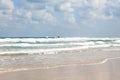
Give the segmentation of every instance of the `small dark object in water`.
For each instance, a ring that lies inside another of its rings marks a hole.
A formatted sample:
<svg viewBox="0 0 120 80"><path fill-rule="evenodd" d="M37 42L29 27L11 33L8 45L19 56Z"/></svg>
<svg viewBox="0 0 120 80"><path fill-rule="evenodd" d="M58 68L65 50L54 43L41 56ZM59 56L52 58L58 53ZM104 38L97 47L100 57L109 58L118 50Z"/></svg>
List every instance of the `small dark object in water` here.
<svg viewBox="0 0 120 80"><path fill-rule="evenodd" d="M57 36L57 38L60 38L60 36Z"/></svg>

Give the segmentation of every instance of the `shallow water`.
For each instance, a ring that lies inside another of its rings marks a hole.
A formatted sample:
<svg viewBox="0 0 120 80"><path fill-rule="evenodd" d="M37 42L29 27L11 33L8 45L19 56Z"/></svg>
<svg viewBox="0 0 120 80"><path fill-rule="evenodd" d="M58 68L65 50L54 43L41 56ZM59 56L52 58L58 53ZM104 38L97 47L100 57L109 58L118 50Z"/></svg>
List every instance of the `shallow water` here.
<svg viewBox="0 0 120 80"><path fill-rule="evenodd" d="M23 70L38 69L54 68L55 67L72 65L79 64L91 64L98 63L110 58L120 57L120 38L0 38L0 72L6 72Z"/></svg>

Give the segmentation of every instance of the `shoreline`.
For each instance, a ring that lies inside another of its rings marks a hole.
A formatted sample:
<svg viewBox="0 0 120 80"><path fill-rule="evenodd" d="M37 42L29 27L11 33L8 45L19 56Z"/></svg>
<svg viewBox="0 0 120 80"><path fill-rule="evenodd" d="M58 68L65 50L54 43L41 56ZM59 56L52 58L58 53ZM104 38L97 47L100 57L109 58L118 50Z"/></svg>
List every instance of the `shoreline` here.
<svg viewBox="0 0 120 80"><path fill-rule="evenodd" d="M49 61L46 63L42 62L45 64L35 64L37 63L32 64L29 66L30 65L24 66L20 65L21 67L18 66L14 67L16 66L5 68L0 67L0 74L10 72L25 71L32 70L45 69L49 69L56 68L65 67L79 65L93 65L102 64L112 59L115 59L120 58L120 47L107 47L103 48L103 47L101 48L93 48L82 50L75 50L74 52L70 51L70 53L65 53L55 54L51 54L53 55L46 54L44 55L46 58L46 55L48 59L51 56L52 57L56 57L56 59L53 59L52 62L49 62ZM35 59L38 56L40 55L35 55ZM13 59L11 58L16 56L12 56L11 56L10 54L11 59ZM9 57L9 55L5 56L8 57ZM47 60L51 60L51 58L49 59ZM63 60L62 62L59 60ZM25 56L29 57L28 55ZM43 56L43 55L41 55L42 58ZM20 57L22 57L21 55Z"/></svg>
<svg viewBox="0 0 120 80"><path fill-rule="evenodd" d="M82 63L69 64L59 65L48 67L34 68L26 68L14 69L15 68L11 69L13 68L7 70L7 71L0 72L0 74L5 73L15 72L26 71L39 70L52 69L56 68L69 67L73 67L78 65L83 66L91 66L103 64L107 63L108 61L120 59L120 57L115 57L117 58L110 58L102 60L99 62L94 63L90 63L80 64Z"/></svg>
<svg viewBox="0 0 120 80"><path fill-rule="evenodd" d="M119 80L120 78L120 56L120 47L108 47L106 48L94 48L83 50L79 50L71 51L63 53L57 54L34 55L16 56L0 56L2 57L0 58L5 57L5 60L8 60L13 63L8 65L2 66L0 68L0 80ZM34 62L29 63L30 60ZM14 61L16 62L13 62Z"/></svg>
<svg viewBox="0 0 120 80"><path fill-rule="evenodd" d="M119 71L120 73L120 63L119 65L120 61L120 57L118 58L114 58L108 59L102 62L103 63L96 64L92 64L84 65L78 64L70 66L64 66L53 68L41 69L27 70L21 71L9 72L0 74L0 79L3 80L17 80L15 79L20 80L62 80L60 79L65 80L89 80L87 79L92 80L119 80L120 76Z"/></svg>

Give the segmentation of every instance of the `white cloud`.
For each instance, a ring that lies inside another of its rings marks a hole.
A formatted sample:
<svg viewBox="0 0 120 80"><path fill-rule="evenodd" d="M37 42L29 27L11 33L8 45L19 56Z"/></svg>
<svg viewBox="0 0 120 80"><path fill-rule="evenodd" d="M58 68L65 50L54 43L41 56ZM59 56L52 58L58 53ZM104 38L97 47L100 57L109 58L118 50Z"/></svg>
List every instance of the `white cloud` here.
<svg viewBox="0 0 120 80"><path fill-rule="evenodd" d="M28 10L18 9L15 10L13 15L16 15L12 17L18 17L26 19L31 19L32 17L32 12Z"/></svg>
<svg viewBox="0 0 120 80"><path fill-rule="evenodd" d="M74 8L72 8L72 4L70 2L66 2L60 5L60 9L64 11L73 12L74 10Z"/></svg>
<svg viewBox="0 0 120 80"><path fill-rule="evenodd" d="M91 2L93 8L96 9L104 9L106 6L107 0L92 0L92 4Z"/></svg>
<svg viewBox="0 0 120 80"><path fill-rule="evenodd" d="M65 13L64 16L65 21L66 21L71 24L76 24L76 20L74 14L70 13L72 14Z"/></svg>
<svg viewBox="0 0 120 80"><path fill-rule="evenodd" d="M12 0L0 0L0 12L1 16L4 15L10 15L12 12L14 8L14 5Z"/></svg>
<svg viewBox="0 0 120 80"><path fill-rule="evenodd" d="M14 17L18 20L19 19L24 19L31 22L32 21L34 23L41 23L39 24L44 23L51 23L56 24L57 22L57 20L55 16L54 17L52 13L54 12L54 11L52 7L45 4L46 3L50 1L51 0L20 0L19 3L19 7L18 5L15 11L14 15L17 15Z"/></svg>
<svg viewBox="0 0 120 80"><path fill-rule="evenodd" d="M107 2L108 7L109 6L116 7L120 7L120 0L110 0L108 1Z"/></svg>
<svg viewBox="0 0 120 80"><path fill-rule="evenodd" d="M12 0L0 0L0 19L1 23L0 24L2 23L2 24L6 23L7 26L8 21L12 20L12 12L14 8L14 5Z"/></svg>
<svg viewBox="0 0 120 80"><path fill-rule="evenodd" d="M27 0L28 2L35 3L46 3L51 2L55 2L57 0Z"/></svg>
<svg viewBox="0 0 120 80"><path fill-rule="evenodd" d="M18 3L20 5L14 5L14 0L0 0L0 20L7 20L5 21L13 20L13 24L16 21L22 22L35 23L41 24L42 23L48 23L55 24L59 22L60 24L63 21L65 21L70 24L73 24L81 21L82 22L82 20L85 20L89 18L94 19L107 20L115 18L119 18L117 17L120 16L120 0L19 0ZM80 21L78 21L79 19ZM79 22L78 24L80 24ZM76 15L77 14L79 15Z"/></svg>
<svg viewBox="0 0 120 80"><path fill-rule="evenodd" d="M12 0L0 0L0 9L14 9L14 5Z"/></svg>
<svg viewBox="0 0 120 80"><path fill-rule="evenodd" d="M90 10L88 16L89 14L91 18L98 19L107 20L115 18L118 18L120 11L119 12L120 8L120 1L118 0L93 0L92 3L92 8Z"/></svg>
<svg viewBox="0 0 120 80"><path fill-rule="evenodd" d="M98 10L94 11L90 11L89 14L91 18L95 19L99 19L108 20L113 18L113 15L106 15L104 12L100 11L96 11Z"/></svg>
<svg viewBox="0 0 120 80"><path fill-rule="evenodd" d="M34 20L39 21L41 24L41 22L44 23L51 23L56 24L57 21L55 17L50 13L45 10L40 10L38 11L34 11L32 12L33 16L32 15L33 19Z"/></svg>
<svg viewBox="0 0 120 80"><path fill-rule="evenodd" d="M91 8L89 12L88 11L88 16L89 14L91 18L96 19L101 19L105 20L112 19L113 16L109 15L107 15L105 14L105 10L107 6L107 0L92 0L91 3Z"/></svg>

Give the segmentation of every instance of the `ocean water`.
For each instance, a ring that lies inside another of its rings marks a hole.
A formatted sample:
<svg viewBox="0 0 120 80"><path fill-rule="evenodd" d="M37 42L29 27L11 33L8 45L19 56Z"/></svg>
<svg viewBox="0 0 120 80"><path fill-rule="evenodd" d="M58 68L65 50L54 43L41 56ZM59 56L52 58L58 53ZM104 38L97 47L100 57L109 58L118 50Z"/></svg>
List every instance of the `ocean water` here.
<svg viewBox="0 0 120 80"><path fill-rule="evenodd" d="M41 54L45 53L46 54L59 53L57 52L61 51L59 52L69 50L84 49L92 48L101 47L119 46L120 46L120 38L82 38L76 37L78 38L0 38L0 54L18 54L16 53L21 54L32 54L36 53Z"/></svg>
<svg viewBox="0 0 120 80"><path fill-rule="evenodd" d="M120 45L120 38L84 38L76 37L72 38L68 37L69 38L0 38L0 72L5 72L15 70L21 70L35 68L40 68L42 65L43 67L41 68L47 67L49 67L53 65L60 65L64 63L75 63L80 62L81 58L81 54L79 54L80 51L82 50L86 50L91 48L95 48L106 47L104 48L111 47L119 47ZM91 59L95 56L91 57L93 56L89 57L86 57ZM83 56L84 57L83 59L87 58L85 57L87 56ZM78 54L73 55L75 54L73 53L78 53Z"/></svg>

